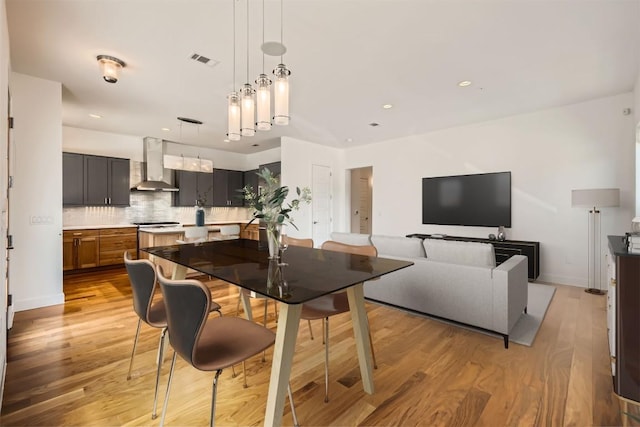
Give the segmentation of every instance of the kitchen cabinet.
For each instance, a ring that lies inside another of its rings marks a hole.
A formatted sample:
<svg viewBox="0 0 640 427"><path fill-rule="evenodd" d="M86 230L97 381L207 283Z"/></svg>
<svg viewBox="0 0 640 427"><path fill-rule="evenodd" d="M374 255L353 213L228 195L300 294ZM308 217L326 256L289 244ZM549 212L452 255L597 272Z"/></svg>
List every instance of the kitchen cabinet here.
<svg viewBox="0 0 640 427"><path fill-rule="evenodd" d="M257 173L259 172L258 168L253 170L246 171L243 173L244 183L244 187L249 187L254 193L258 194L258 189L259 179ZM242 201L244 206L248 206L248 203L246 201Z"/></svg>
<svg viewBox="0 0 640 427"><path fill-rule="evenodd" d="M63 271L73 270L85 268L97 267L99 264L99 230L69 230L63 232Z"/></svg>
<svg viewBox="0 0 640 427"><path fill-rule="evenodd" d="M130 175L129 160L125 159L88 155L84 155L84 205L93 206L129 206L130 181L129 178Z"/></svg>
<svg viewBox="0 0 640 427"><path fill-rule="evenodd" d="M63 153L63 206L82 206L84 203L84 155L75 153Z"/></svg>
<svg viewBox="0 0 640 427"><path fill-rule="evenodd" d="M99 233L100 238L99 243L99 266L118 265L123 263L124 252L129 251L132 258L136 259L137 229L134 227L124 227L122 228L117 228L101 229Z"/></svg>
<svg viewBox="0 0 640 427"><path fill-rule="evenodd" d="M259 240L259 226L256 222L248 225L244 224L240 224L240 238L254 240Z"/></svg>
<svg viewBox="0 0 640 427"><path fill-rule="evenodd" d="M214 195L213 174L211 173L189 171L179 170L175 170L175 182L179 191L174 193L174 206L195 206L197 198L204 200L203 207L210 207L214 206Z"/></svg>
<svg viewBox="0 0 640 427"><path fill-rule="evenodd" d="M242 190L244 183L244 173L241 171L218 169L214 169L213 174L213 206L218 207L226 207L243 206L244 202L242 195L238 190Z"/></svg>

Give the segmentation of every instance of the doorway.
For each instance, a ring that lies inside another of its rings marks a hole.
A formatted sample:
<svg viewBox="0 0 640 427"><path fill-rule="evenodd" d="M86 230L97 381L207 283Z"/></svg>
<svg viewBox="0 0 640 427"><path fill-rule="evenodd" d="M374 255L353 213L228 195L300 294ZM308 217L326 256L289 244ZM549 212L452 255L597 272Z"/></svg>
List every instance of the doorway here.
<svg viewBox="0 0 640 427"><path fill-rule="evenodd" d="M372 234L372 200L373 178L373 167L365 167L351 170L350 207L350 229L351 233Z"/></svg>
<svg viewBox="0 0 640 427"><path fill-rule="evenodd" d="M313 164L312 167L312 234L314 245L319 246L323 242L329 240L332 229L332 218L331 214L332 210L332 173L330 168L326 166Z"/></svg>

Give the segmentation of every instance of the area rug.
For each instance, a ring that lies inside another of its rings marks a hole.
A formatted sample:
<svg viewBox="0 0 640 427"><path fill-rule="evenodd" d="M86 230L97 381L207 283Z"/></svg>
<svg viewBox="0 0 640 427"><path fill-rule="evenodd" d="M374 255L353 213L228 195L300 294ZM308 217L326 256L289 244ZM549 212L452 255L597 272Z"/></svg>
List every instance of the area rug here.
<svg viewBox="0 0 640 427"><path fill-rule="evenodd" d="M547 310L555 292L555 287L536 283L528 283L528 304L527 313L522 315L513 328L509 337L511 342L528 346L532 345L536 335L543 320Z"/></svg>

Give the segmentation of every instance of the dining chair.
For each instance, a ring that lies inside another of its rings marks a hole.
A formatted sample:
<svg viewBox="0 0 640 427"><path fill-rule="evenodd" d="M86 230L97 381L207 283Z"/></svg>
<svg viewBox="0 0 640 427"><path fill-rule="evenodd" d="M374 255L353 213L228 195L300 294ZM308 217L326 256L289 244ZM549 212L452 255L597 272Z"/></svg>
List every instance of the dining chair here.
<svg viewBox="0 0 640 427"><path fill-rule="evenodd" d="M237 224L229 224L225 225L219 225L220 234L211 238L211 240L225 240L238 239L240 236L240 226Z"/></svg>
<svg viewBox="0 0 640 427"><path fill-rule="evenodd" d="M350 311L347 293L344 291L323 296L310 301L302 305L301 318L308 321L310 326L310 320L324 319L323 326L323 339L325 347L325 402L329 402L329 317ZM333 241L326 241L321 246L322 250L334 251L373 257L377 257L377 251L374 245L351 245ZM377 368L371 334L369 330L369 337L374 368Z"/></svg>
<svg viewBox="0 0 640 427"><path fill-rule="evenodd" d="M167 325L170 343L174 351L173 355L160 425L164 425L177 355L199 371L215 371L212 394L210 418L210 425L214 427L215 421L216 397L219 377L223 370L241 362L265 350L275 343L275 332L248 320L236 317L208 317L211 303L211 296L208 287L197 280L171 280L165 277L162 271L162 266L157 266L157 274L164 298L166 311ZM290 384L288 390L294 424L298 425Z"/></svg>
<svg viewBox="0 0 640 427"><path fill-rule="evenodd" d="M157 283L155 265L147 259L132 260L128 251L124 251L124 261L131 286L134 312L138 315L138 322L127 376L127 380L131 380L131 374L142 322L152 327L161 329L160 339L158 348L156 380L152 413L152 420L157 417L156 413L159 381L164 355L164 342L167 330L167 326L164 299L156 297ZM212 311L216 311L221 315L218 303L212 302L210 307Z"/></svg>
<svg viewBox="0 0 640 427"><path fill-rule="evenodd" d="M204 242L208 240L208 228L203 226L193 226L189 227L184 227L184 239L177 240L178 243L195 243Z"/></svg>

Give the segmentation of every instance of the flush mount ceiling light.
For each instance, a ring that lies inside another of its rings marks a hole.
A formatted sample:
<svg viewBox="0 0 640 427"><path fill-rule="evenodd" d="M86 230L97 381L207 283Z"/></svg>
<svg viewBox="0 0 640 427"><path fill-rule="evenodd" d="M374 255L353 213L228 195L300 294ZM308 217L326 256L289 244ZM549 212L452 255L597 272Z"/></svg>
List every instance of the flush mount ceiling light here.
<svg viewBox="0 0 640 427"><path fill-rule="evenodd" d="M472 83L471 81L467 80L462 80L464 81L460 81L458 84L459 87L467 87L471 85Z"/></svg>
<svg viewBox="0 0 640 427"><path fill-rule="evenodd" d="M120 70L126 66L124 62L118 58L106 55L98 55L96 59L98 60L99 66L104 80L109 83L117 83Z"/></svg>
<svg viewBox="0 0 640 427"><path fill-rule="evenodd" d="M385 104L381 107L384 109L390 109L394 106L391 104Z"/></svg>

